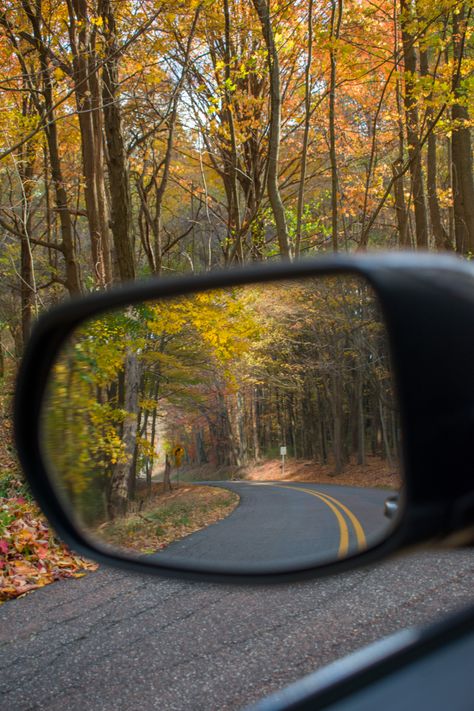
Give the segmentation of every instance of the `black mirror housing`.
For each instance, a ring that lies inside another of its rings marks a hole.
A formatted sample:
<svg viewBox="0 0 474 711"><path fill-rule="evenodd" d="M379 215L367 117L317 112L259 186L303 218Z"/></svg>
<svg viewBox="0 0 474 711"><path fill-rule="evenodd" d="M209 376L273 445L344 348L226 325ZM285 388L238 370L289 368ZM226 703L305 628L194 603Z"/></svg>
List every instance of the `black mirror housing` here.
<svg viewBox="0 0 474 711"><path fill-rule="evenodd" d="M374 561L402 548L436 539L443 539L472 526L474 519L474 453L471 444L474 421L474 330L471 325L474 312L474 272L469 264L452 257L394 253L369 255L338 255L293 263L274 263L206 274L132 283L110 291L67 302L43 316L35 327L21 366L15 400L15 433L19 457L33 492L47 517L66 542L81 553L102 562L141 572L227 582L280 582L333 573ZM378 295L388 331L401 416L405 486L390 535L374 547L343 560L316 567L295 567L284 572L251 570L229 575L225 567L180 564L166 565L145 558L126 560L115 552L96 545L80 530L62 503L50 481L42 452L39 419L48 376L61 344L78 324L109 309L150 299L159 299L223 287L338 274L359 275L367 280Z"/></svg>

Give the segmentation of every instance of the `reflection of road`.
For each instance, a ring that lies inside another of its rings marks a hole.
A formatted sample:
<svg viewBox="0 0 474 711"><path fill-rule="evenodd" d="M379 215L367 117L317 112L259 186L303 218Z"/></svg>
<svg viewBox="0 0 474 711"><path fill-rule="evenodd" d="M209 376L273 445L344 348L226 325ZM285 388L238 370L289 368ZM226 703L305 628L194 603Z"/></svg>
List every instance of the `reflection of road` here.
<svg viewBox="0 0 474 711"><path fill-rule="evenodd" d="M349 553L355 553L381 538L391 524L384 516L384 501L388 494L387 490L294 482L200 482L206 484L225 487L240 494L240 503L230 516L169 546L159 557L170 556L205 562L219 561L221 565L245 563L251 564L296 562L304 560L313 562L345 557Z"/></svg>

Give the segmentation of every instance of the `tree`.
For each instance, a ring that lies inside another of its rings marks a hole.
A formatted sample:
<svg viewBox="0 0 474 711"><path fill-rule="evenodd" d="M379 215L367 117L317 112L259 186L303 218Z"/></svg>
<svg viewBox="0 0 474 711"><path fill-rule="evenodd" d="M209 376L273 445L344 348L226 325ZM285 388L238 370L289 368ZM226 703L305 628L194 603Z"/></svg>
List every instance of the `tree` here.
<svg viewBox="0 0 474 711"><path fill-rule="evenodd" d="M472 7L467 8L463 2L459 7L454 8L452 16L453 48L453 70L452 87L454 98L452 109L452 164L454 215L457 251L463 254L472 254L474 250L474 185L471 138L469 123L469 112L467 102L467 87L463 75L463 61L466 43L466 38L468 23L472 13Z"/></svg>
<svg viewBox="0 0 474 711"><path fill-rule="evenodd" d="M260 22L267 52L270 90L270 127L268 153L267 186L270 203L275 221L278 241L282 258L289 259L292 255L288 237L285 212L278 185L278 176L281 126L281 105L282 101L280 85L280 70L278 53L271 21L269 0L252 0Z"/></svg>

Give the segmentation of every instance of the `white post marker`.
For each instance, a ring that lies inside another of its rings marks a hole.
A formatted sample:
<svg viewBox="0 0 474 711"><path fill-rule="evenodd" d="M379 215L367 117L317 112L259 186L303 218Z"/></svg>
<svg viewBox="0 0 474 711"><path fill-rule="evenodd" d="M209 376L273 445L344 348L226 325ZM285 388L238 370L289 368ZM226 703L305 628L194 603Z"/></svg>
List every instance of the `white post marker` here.
<svg viewBox="0 0 474 711"><path fill-rule="evenodd" d="M285 446L281 446L280 449L280 454L282 458L282 478L284 477L285 471L285 457L287 453L287 447Z"/></svg>

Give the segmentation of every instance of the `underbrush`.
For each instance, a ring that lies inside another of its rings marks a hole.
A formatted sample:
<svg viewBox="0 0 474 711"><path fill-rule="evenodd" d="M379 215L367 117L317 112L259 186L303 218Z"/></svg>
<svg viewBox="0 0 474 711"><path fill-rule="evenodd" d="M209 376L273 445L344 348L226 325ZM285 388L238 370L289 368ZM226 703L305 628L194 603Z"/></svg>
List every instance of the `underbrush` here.
<svg viewBox="0 0 474 711"><path fill-rule="evenodd" d="M171 492L155 496L143 505L140 511L132 513L125 517L102 525L95 530L96 537L115 547L126 548L143 553L153 553L163 549L171 543L199 530L228 516L236 508L240 497L235 493L221 488L206 486L187 486L183 485Z"/></svg>

